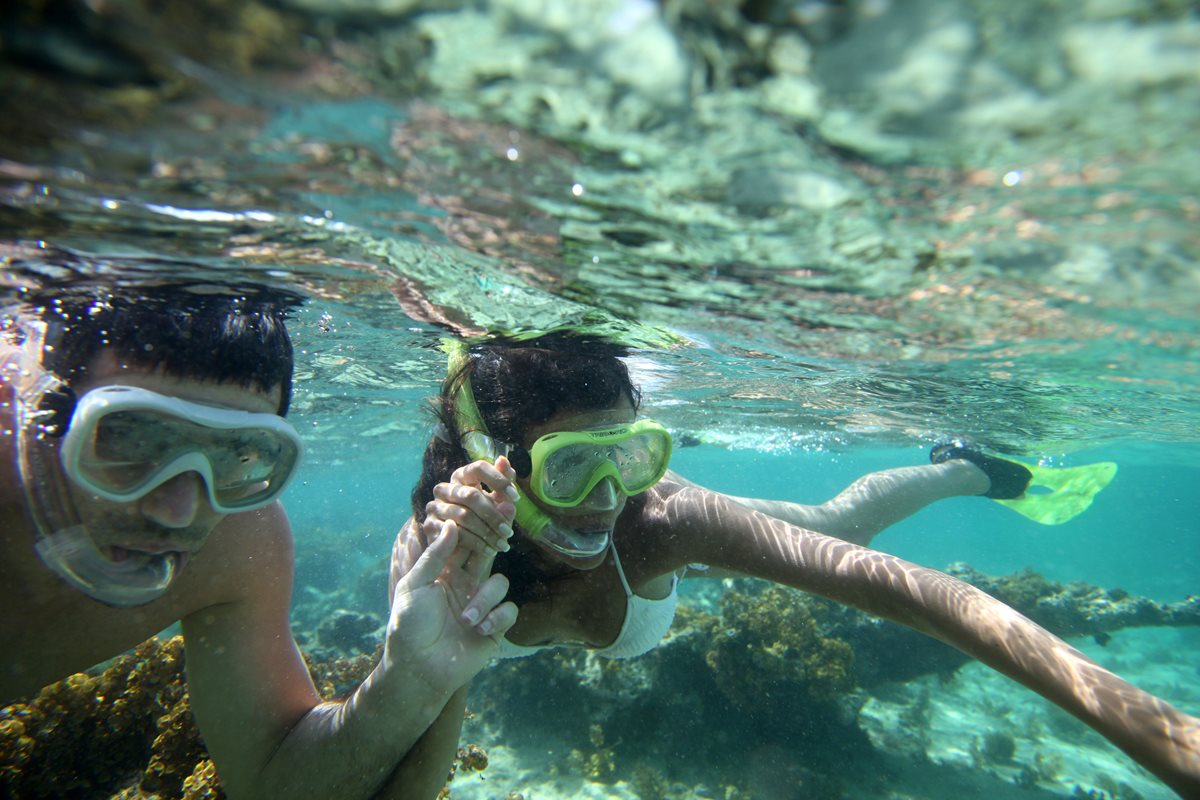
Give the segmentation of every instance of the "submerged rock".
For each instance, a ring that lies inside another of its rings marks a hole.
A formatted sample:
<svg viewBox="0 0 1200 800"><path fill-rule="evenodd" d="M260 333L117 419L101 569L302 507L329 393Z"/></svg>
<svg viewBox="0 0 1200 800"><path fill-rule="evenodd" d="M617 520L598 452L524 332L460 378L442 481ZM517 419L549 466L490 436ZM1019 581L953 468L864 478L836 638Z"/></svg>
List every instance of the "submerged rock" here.
<svg viewBox="0 0 1200 800"><path fill-rule="evenodd" d="M372 651L380 638L379 631L382 621L376 616L342 608L334 611L322 620L317 630L317 639L323 649L334 652L343 657Z"/></svg>

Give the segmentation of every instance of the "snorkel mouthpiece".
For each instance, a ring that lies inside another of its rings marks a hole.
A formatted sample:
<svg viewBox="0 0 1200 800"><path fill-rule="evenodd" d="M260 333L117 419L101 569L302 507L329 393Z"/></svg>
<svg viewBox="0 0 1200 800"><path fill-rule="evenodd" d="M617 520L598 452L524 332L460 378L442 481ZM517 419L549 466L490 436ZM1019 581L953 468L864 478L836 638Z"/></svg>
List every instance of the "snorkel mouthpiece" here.
<svg viewBox="0 0 1200 800"><path fill-rule="evenodd" d="M35 548L42 561L60 577L80 591L107 605L124 608L143 605L156 599L168 589L179 569L181 556L175 553L154 554L150 553L131 553L124 561L116 562L108 559L99 551L82 524L40 537Z"/></svg>

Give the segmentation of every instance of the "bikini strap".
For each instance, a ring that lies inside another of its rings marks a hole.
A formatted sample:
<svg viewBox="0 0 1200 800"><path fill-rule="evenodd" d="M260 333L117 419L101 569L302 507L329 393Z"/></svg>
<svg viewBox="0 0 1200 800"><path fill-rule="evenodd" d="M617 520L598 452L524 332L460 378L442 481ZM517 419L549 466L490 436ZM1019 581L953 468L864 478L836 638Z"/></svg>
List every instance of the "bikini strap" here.
<svg viewBox="0 0 1200 800"><path fill-rule="evenodd" d="M631 598L634 594L623 570L620 559L618 555L615 540L610 542L610 550L612 554L616 570L627 598Z"/></svg>

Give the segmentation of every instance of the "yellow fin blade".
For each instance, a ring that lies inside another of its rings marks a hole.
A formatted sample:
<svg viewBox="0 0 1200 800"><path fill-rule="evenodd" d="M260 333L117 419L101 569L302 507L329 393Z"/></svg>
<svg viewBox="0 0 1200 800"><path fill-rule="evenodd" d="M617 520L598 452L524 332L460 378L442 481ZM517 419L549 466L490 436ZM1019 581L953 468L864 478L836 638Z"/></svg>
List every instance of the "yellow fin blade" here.
<svg viewBox="0 0 1200 800"><path fill-rule="evenodd" d="M1024 494L1019 498L995 501L1042 525L1057 525L1069 521L1090 507L1096 495L1110 483L1116 474L1118 468L1115 462L1100 462L1076 467L1054 468L1026 465L1034 475Z"/></svg>

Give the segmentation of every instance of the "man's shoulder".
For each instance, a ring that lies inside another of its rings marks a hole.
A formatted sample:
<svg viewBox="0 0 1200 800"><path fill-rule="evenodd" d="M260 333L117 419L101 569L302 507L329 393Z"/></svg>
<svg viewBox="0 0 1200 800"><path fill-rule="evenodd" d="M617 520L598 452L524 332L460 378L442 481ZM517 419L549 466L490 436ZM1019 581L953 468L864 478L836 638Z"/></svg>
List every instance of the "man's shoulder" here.
<svg viewBox="0 0 1200 800"><path fill-rule="evenodd" d="M290 591L294 559L294 544L287 516L279 502L258 510L231 515L218 524L201 550L197 553L180 578L179 593L191 599L190 608L181 610L186 614L206 606L238 601L265 592Z"/></svg>

